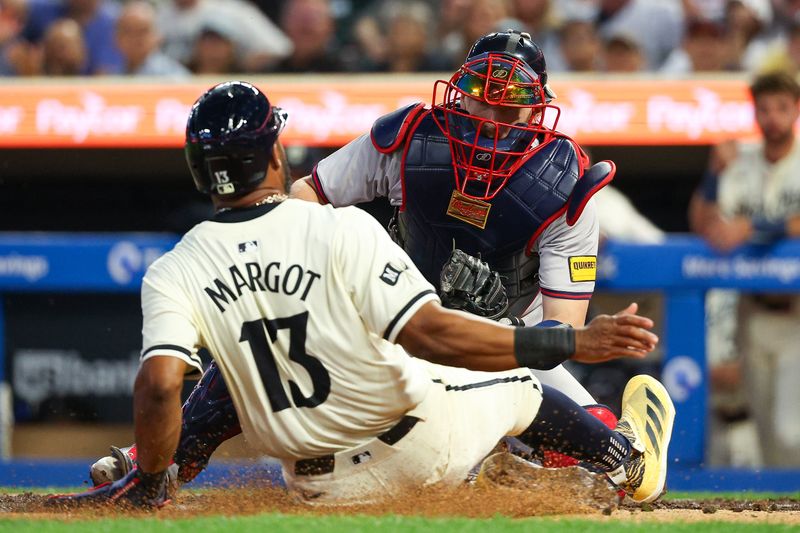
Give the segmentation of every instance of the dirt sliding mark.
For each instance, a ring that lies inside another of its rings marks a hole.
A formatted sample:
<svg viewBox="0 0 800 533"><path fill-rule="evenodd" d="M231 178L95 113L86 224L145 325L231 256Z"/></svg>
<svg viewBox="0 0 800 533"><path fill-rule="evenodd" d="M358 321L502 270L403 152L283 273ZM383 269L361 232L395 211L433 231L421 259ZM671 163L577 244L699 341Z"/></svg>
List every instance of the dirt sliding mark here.
<svg viewBox="0 0 800 533"><path fill-rule="evenodd" d="M562 495L560 487L550 487L546 490L529 491L497 486L465 487L454 490L427 489L387 503L340 508L314 507L298 503L283 489L267 487L207 490L200 492L182 491L171 504L155 513L158 517L166 519L218 515L248 515L273 512L297 515L343 515L356 514L379 515L393 514L409 516L488 518L499 515L515 518L538 516L573 516L601 521L618 520L641 522L679 522L711 521L772 523L800 525L800 501L784 499L748 501L711 500L682 500L659 502L647 507L624 503L621 507L600 509L585 504L577 506ZM120 516L119 510L108 508L56 510L45 507L46 496L25 493L0 495L0 518L41 519L94 519ZM127 511L128 516L150 515L141 511Z"/></svg>

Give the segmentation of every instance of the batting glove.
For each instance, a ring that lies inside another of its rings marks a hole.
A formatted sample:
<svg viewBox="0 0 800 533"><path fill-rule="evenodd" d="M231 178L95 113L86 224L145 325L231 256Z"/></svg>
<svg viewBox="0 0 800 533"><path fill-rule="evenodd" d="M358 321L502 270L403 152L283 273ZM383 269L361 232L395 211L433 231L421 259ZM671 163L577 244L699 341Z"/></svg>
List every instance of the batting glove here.
<svg viewBox="0 0 800 533"><path fill-rule="evenodd" d="M136 467L122 478L112 483L105 483L82 493L69 494L52 496L46 503L51 506L75 507L86 506L113 505L124 507L152 509L162 507L170 501L167 495L167 475L166 471L150 474L142 472Z"/></svg>

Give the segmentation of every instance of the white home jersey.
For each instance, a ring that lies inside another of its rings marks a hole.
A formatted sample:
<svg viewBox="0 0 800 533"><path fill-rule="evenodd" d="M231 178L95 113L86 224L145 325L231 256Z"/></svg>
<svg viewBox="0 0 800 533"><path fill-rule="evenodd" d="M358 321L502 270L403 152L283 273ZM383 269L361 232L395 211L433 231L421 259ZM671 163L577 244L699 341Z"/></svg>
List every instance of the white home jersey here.
<svg viewBox="0 0 800 533"><path fill-rule="evenodd" d="M432 381L422 362L409 356L394 340L409 318L424 304L437 299L435 291L371 216L356 208L336 209L298 200L288 200L281 203L225 212L191 229L173 250L149 267L142 286L143 328L143 360L156 356L177 356L199 372L198 348L207 347L218 364L232 396L246 439L270 456L288 460L318 456L357 446L394 425L404 414L424 400Z"/></svg>
<svg viewBox="0 0 800 533"><path fill-rule="evenodd" d="M403 192L401 176L402 149L387 155L376 150L368 134L363 135L319 162L312 174L313 181L325 201L335 206L347 206L369 201L379 197L386 197L394 207L403 205ZM599 233L595 202L592 198L586 205L580 219L572 226L568 226L565 214L555 220L539 237L533 248L540 258L539 279L542 294L552 298L576 300L589 300L594 290L596 274L596 261ZM526 319L526 323L533 324L541 320L541 298L537 297L527 311L532 320Z"/></svg>
<svg viewBox="0 0 800 533"><path fill-rule="evenodd" d="M723 213L729 216L739 215L765 217L778 220L800 212L800 146L800 142L795 141L791 151L777 163L771 163L764 158L763 144L740 145L738 157L719 175L718 203Z"/></svg>

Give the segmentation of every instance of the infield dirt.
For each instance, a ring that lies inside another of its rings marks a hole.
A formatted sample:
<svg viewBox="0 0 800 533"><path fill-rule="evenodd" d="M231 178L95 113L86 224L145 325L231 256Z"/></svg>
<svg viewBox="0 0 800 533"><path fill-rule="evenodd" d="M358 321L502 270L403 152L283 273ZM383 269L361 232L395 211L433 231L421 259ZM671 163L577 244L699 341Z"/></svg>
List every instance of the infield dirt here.
<svg viewBox="0 0 800 533"><path fill-rule="evenodd" d="M362 515L381 516L390 514L408 516L490 518L498 515L516 518L552 516L578 516L603 521L617 519L641 522L676 522L721 521L800 525L800 501L787 499L736 501L722 499L665 501L643 506L625 502L617 507L600 509L565 498L558 487L549 487L547 491L530 492L512 488L464 486L454 490L427 489L383 503L346 507L316 507L298 502L282 488L256 487L229 489L212 489L199 492L183 491L168 505L154 513L160 518L169 519L219 515L231 516L276 513L295 515ZM23 493L0 495L0 518L80 520L126 516L146 516L151 512L102 507L63 510L45 507L46 495Z"/></svg>

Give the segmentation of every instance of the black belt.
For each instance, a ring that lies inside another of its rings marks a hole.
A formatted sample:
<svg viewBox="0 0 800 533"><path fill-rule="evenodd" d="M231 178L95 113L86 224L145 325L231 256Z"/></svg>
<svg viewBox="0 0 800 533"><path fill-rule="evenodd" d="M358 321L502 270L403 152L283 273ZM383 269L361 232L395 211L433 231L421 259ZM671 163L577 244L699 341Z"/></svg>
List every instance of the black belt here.
<svg viewBox="0 0 800 533"><path fill-rule="evenodd" d="M335 459L334 454L324 456L296 461L294 471L296 475L309 476L327 474L334 472ZM404 415L397 424L385 432L377 436L377 439L388 445L394 445L407 435L410 431L421 419L408 415Z"/></svg>

